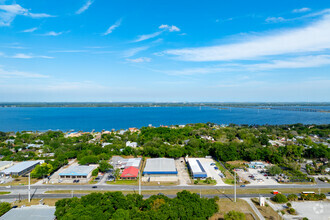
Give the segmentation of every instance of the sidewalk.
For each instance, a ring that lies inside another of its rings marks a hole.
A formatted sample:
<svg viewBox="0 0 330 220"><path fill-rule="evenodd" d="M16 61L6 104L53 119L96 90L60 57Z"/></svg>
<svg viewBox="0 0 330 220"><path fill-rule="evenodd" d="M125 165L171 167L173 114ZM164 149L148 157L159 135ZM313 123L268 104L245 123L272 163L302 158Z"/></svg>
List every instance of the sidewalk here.
<svg viewBox="0 0 330 220"><path fill-rule="evenodd" d="M250 198L241 198L246 201L247 201L247 202L251 207L256 214L260 220L265 220L265 219L258 209L256 207L253 202L252 202Z"/></svg>

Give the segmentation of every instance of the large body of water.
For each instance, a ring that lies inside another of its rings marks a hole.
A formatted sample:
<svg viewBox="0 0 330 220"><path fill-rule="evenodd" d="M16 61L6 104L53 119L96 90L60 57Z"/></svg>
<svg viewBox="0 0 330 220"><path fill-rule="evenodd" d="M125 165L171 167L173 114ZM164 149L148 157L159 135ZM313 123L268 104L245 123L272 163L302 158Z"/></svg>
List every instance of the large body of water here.
<svg viewBox="0 0 330 220"><path fill-rule="evenodd" d="M125 129L131 127L139 127L151 125L155 126L166 125L176 125L180 124L213 122L219 124L227 124L231 123L240 124L291 124L295 123L312 124L330 124L330 113L289 111L260 109L238 108L219 109L207 107L133 107L130 108L124 107L70 108L51 108L30 107L26 108L0 108L0 131L15 131L30 130L34 131L57 130L68 131L72 129L76 130L89 131L95 129L96 131L116 129ZM319 108L329 110L329 107L317 107Z"/></svg>

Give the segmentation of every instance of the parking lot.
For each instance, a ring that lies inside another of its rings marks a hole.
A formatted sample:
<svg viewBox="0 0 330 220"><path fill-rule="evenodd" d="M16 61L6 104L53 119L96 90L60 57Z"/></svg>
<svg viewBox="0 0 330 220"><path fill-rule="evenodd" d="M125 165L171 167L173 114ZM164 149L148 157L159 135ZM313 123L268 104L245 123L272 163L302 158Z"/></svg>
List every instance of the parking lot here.
<svg viewBox="0 0 330 220"><path fill-rule="evenodd" d="M180 185L187 185L191 183L191 178L190 180L189 174L187 169L188 169L185 165L185 163L184 158L180 158L175 160L175 164L178 172L179 184Z"/></svg>
<svg viewBox="0 0 330 220"><path fill-rule="evenodd" d="M330 203L326 201L305 201L303 202L291 202L292 206L296 211L298 215L292 215L286 214L284 215L284 219L298 219L303 217L307 217L308 219L329 220L330 218ZM281 210L287 208L285 204L277 204L273 203L275 207L279 210Z"/></svg>
<svg viewBox="0 0 330 220"><path fill-rule="evenodd" d="M207 173L207 177L211 177L211 178L216 180L217 184L215 185L225 185L221 177L220 178L221 172L219 169L215 169L215 161L213 159L205 158L199 158L199 160L202 164L205 169L206 173ZM211 165L212 164L214 165Z"/></svg>
<svg viewBox="0 0 330 220"><path fill-rule="evenodd" d="M276 180L264 173L262 173L262 170L264 169L258 169L248 168L247 171L242 170L244 169L240 169L237 171L236 172L242 182L247 181L251 182L250 183L250 185L279 185L279 184Z"/></svg>

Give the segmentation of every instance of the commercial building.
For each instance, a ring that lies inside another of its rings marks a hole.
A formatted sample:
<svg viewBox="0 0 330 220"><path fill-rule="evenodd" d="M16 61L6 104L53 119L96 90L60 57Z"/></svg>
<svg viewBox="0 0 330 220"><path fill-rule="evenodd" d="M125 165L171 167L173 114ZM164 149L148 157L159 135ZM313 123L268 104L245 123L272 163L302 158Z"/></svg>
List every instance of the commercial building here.
<svg viewBox="0 0 330 220"><path fill-rule="evenodd" d="M126 168L121 175L121 179L130 179L132 180L137 179L139 173L139 169L135 167L131 166L127 168Z"/></svg>
<svg viewBox="0 0 330 220"><path fill-rule="evenodd" d="M59 173L59 177L62 179L68 179L66 180L74 179L78 179L88 181L90 178L92 174L92 171L97 167L93 166L87 166L84 165L80 166L71 166L63 171L64 172Z"/></svg>
<svg viewBox="0 0 330 220"><path fill-rule="evenodd" d="M257 161L253 161L248 164L249 168L260 169L262 169L266 167L266 166L263 162Z"/></svg>
<svg viewBox="0 0 330 220"><path fill-rule="evenodd" d="M12 166L13 164L13 162L11 161L0 161L0 171L8 168Z"/></svg>
<svg viewBox="0 0 330 220"><path fill-rule="evenodd" d="M10 210L2 216L1 215L0 220L52 220L56 219L55 212L56 207L54 205L53 207L45 205L33 205L35 206L22 207L18 208L14 208Z"/></svg>
<svg viewBox="0 0 330 220"><path fill-rule="evenodd" d="M26 174L33 170L37 165L42 163L44 161L25 161L16 164L6 169L1 171L0 174L3 174L7 176L11 176L14 175L21 176Z"/></svg>
<svg viewBox="0 0 330 220"><path fill-rule="evenodd" d="M110 162L111 165L115 168L121 169L125 169L131 166L136 167L134 168L140 169L142 162L142 158L132 158L126 159L119 156L113 156Z"/></svg>
<svg viewBox="0 0 330 220"><path fill-rule="evenodd" d="M144 181L176 181L178 180L177 173L178 173L176 168L174 159L170 158L155 158L151 159L147 159L143 174L144 176Z"/></svg>
<svg viewBox="0 0 330 220"><path fill-rule="evenodd" d="M187 162L188 162L188 166L191 172L192 176L194 179L201 178L207 178L207 173L205 169L199 159L195 158L189 158Z"/></svg>

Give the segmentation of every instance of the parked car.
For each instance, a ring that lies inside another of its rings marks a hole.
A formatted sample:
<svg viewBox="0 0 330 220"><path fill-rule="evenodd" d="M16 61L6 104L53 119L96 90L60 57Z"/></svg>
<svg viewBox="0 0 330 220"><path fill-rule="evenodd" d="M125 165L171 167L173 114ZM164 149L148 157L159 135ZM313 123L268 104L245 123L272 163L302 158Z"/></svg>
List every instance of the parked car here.
<svg viewBox="0 0 330 220"><path fill-rule="evenodd" d="M247 185L240 185L240 187L245 187Z"/></svg>
<svg viewBox="0 0 330 220"><path fill-rule="evenodd" d="M220 169L216 166L213 168L216 170Z"/></svg>
<svg viewBox="0 0 330 220"><path fill-rule="evenodd" d="M211 163L210 166L215 166L216 164L215 163Z"/></svg>
<svg viewBox="0 0 330 220"><path fill-rule="evenodd" d="M98 187L94 185L93 187L92 185L92 188L96 188Z"/></svg>

